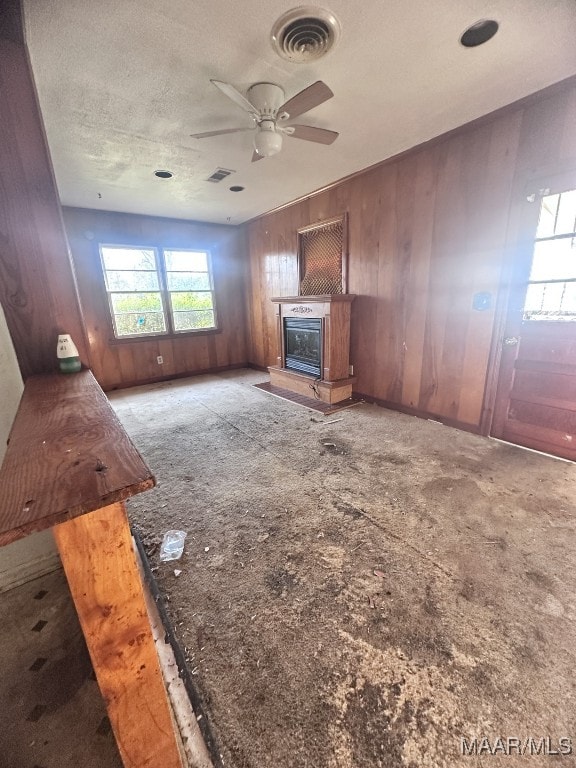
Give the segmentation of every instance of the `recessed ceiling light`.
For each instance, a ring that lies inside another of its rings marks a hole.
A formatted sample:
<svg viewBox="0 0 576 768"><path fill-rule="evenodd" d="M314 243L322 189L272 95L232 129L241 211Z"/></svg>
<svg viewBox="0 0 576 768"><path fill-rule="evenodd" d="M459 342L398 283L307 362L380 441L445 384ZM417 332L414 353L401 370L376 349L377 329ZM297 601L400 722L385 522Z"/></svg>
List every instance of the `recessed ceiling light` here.
<svg viewBox="0 0 576 768"><path fill-rule="evenodd" d="M244 190L245 189L243 186L235 185L228 188L233 192L240 192Z"/></svg>
<svg viewBox="0 0 576 768"><path fill-rule="evenodd" d="M158 170L154 172L154 175L159 178L166 179L173 177L173 173L169 171L165 170Z"/></svg>
<svg viewBox="0 0 576 768"><path fill-rule="evenodd" d="M499 25L497 21L488 19L479 21L467 28L460 38L460 43L465 47L475 47L484 44L494 36L499 29Z"/></svg>

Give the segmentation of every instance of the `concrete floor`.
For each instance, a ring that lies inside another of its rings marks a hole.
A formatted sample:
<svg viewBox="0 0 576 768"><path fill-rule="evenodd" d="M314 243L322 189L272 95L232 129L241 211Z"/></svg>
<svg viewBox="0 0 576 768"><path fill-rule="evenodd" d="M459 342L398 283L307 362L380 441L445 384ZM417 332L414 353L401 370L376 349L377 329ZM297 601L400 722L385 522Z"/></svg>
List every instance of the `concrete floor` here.
<svg viewBox="0 0 576 768"><path fill-rule="evenodd" d="M171 615L227 768L434 768L476 765L513 766L549 764L545 756L463 756L460 738L531 737L574 737L576 515L575 466L372 406L361 406L327 419L253 389L261 374L236 372L119 392L111 397L118 413L159 479L159 488L130 501L131 518L144 535L161 589L169 601ZM0 768L122 768L62 571L57 572L0 595L0 713ZM167 528L185 528L190 535L176 575L174 563L158 564L157 545ZM573 758L564 754L554 764L573 765Z"/></svg>
<svg viewBox="0 0 576 768"><path fill-rule="evenodd" d="M2 672L0 687L0 711L2 715L0 734L0 768L121 768L121 762L88 654L63 572L58 570L0 595L0 668Z"/></svg>
<svg viewBox="0 0 576 768"><path fill-rule="evenodd" d="M576 736L576 635L576 466L491 440L374 406L360 405L327 418L252 387L265 376L251 371L235 371L113 393L111 399L121 420L157 476L158 487L129 501L129 513L142 537L201 698L204 720L211 724L226 768L461 768L483 765L510 767L548 764L541 755L463 754L461 739L548 738L555 749L559 738ZM179 527L189 534L179 563L159 563L158 548L165 530ZM572 755L556 755L554 765L575 765Z"/></svg>

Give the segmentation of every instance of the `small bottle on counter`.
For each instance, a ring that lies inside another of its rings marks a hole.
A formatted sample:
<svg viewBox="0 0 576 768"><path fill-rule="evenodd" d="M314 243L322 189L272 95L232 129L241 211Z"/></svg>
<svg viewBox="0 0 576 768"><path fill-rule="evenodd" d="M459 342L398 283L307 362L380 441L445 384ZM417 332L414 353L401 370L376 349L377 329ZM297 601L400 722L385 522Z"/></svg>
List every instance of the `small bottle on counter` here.
<svg viewBox="0 0 576 768"><path fill-rule="evenodd" d="M60 371L64 373L73 373L81 370L81 363L78 350L71 338L69 334L62 334L58 336L57 355Z"/></svg>

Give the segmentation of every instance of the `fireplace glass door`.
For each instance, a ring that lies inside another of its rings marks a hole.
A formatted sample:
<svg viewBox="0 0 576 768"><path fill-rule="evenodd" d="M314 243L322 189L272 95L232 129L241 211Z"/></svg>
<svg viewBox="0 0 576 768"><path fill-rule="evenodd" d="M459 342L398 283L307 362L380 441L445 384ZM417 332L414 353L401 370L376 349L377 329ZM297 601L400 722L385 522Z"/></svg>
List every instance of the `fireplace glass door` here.
<svg viewBox="0 0 576 768"><path fill-rule="evenodd" d="M303 373L320 378L321 374L322 325L322 319L284 318L285 367Z"/></svg>

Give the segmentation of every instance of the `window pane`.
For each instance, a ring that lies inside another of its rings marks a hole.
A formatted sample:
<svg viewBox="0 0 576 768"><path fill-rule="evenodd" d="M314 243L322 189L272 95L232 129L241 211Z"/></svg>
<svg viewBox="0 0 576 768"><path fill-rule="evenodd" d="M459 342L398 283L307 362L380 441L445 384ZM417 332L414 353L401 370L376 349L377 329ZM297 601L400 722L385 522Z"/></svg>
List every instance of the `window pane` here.
<svg viewBox="0 0 576 768"><path fill-rule="evenodd" d="M158 250L152 247L139 247L106 245L100 247L103 271L117 337L167 333L172 330L181 332L215 327L215 318L211 275L209 269L209 252L184 249ZM172 312L171 322L166 313L169 305ZM159 265L158 252L163 260L163 266ZM166 284L161 276L165 268Z"/></svg>
<svg viewBox="0 0 576 768"><path fill-rule="evenodd" d="M173 311L192 310L197 310L212 309L213 305L211 292L171 292L171 302Z"/></svg>
<svg viewBox="0 0 576 768"><path fill-rule="evenodd" d="M535 244L530 281L543 280L553 280L557 279L564 280L576 277L576 239L567 238L558 240L536 242Z"/></svg>
<svg viewBox="0 0 576 768"><path fill-rule="evenodd" d="M115 314L129 312L155 312L163 310L161 294L157 292L152 293L121 293L111 294L112 307Z"/></svg>
<svg viewBox="0 0 576 768"><path fill-rule="evenodd" d="M179 290L211 290L209 273L179 272L167 272L168 289L172 291Z"/></svg>
<svg viewBox="0 0 576 768"><path fill-rule="evenodd" d="M549 195L543 198L542 197L539 221L537 232L537 238L549 237L562 234L568 234L576 231L576 190L571 190L561 194Z"/></svg>
<svg viewBox="0 0 576 768"><path fill-rule="evenodd" d="M209 310L203 311L178 311L173 313L175 330L179 331L200 329L211 328L215 327L213 311Z"/></svg>
<svg viewBox="0 0 576 768"><path fill-rule="evenodd" d="M165 319L163 313L155 312L147 312L144 313L115 314L115 323L118 336L158 333L166 332Z"/></svg>
<svg viewBox="0 0 576 768"><path fill-rule="evenodd" d="M126 248L102 246L101 249L104 265L106 270L156 270L156 266L155 253L153 249Z"/></svg>
<svg viewBox="0 0 576 768"><path fill-rule="evenodd" d="M145 291L154 290L159 288L158 278L156 272L144 271L105 271L107 287L109 291Z"/></svg>
<svg viewBox="0 0 576 768"><path fill-rule="evenodd" d="M165 261L167 271L187 271L208 272L208 267L207 254L204 252L199 252L183 250L164 250Z"/></svg>
<svg viewBox="0 0 576 768"><path fill-rule="evenodd" d="M561 283L533 284L528 286L524 309L524 320L569 320L576 321L576 283Z"/></svg>
<svg viewBox="0 0 576 768"><path fill-rule="evenodd" d="M572 190L561 194L560 199L556 224L555 234L567 234L576 231L576 190Z"/></svg>
<svg viewBox="0 0 576 768"><path fill-rule="evenodd" d="M550 237L554 235L555 223L559 199L560 195L556 194L557 195L549 195L542 198L540 212L539 220L536 237L539 238L546 237Z"/></svg>

